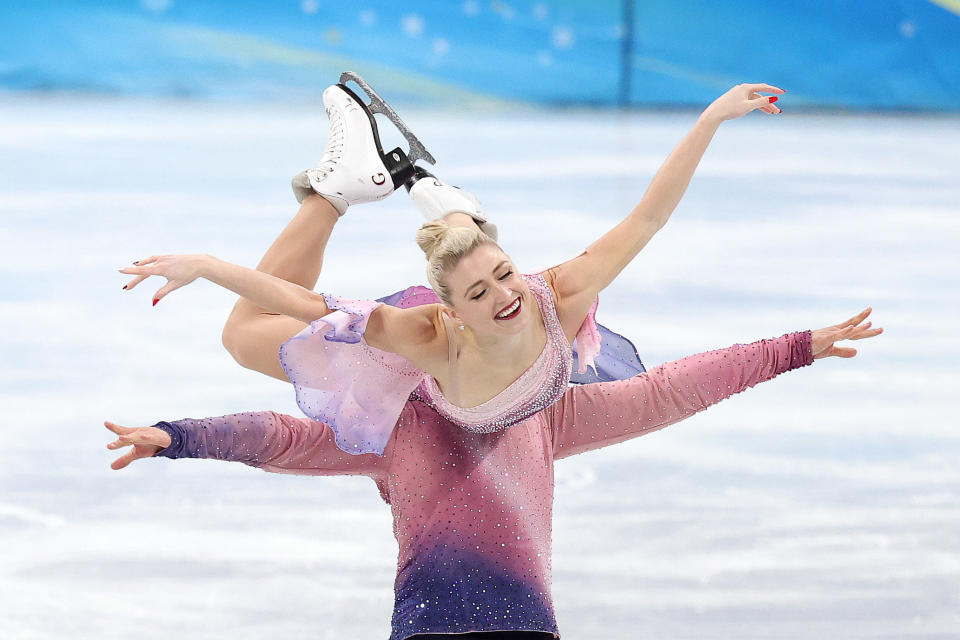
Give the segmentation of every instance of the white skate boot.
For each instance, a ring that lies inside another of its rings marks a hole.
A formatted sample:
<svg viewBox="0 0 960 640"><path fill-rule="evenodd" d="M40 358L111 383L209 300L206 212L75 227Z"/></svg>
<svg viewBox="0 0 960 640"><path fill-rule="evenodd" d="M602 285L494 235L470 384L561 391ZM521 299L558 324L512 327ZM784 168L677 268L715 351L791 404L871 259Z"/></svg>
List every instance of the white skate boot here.
<svg viewBox="0 0 960 640"><path fill-rule="evenodd" d="M405 185L414 203L428 221L443 218L450 213L461 212L471 216L483 232L494 240L498 241L498 234L496 225L488 221L478 200L472 193L461 188L443 183L420 166L414 166L414 175Z"/></svg>
<svg viewBox="0 0 960 640"><path fill-rule="evenodd" d="M330 122L327 147L317 167L298 173L292 180L292 187L299 203L311 194L316 193L326 197L342 216L349 205L378 200L386 197L414 175L414 161L422 159L434 164L435 160L397 115L367 83L354 73L346 72L341 75L341 83L328 87L323 94L323 102ZM410 144L410 151L405 152L399 147L388 153L383 152L373 112L384 114L395 124ZM355 81L371 99L371 104L367 104L344 83L351 80Z"/></svg>

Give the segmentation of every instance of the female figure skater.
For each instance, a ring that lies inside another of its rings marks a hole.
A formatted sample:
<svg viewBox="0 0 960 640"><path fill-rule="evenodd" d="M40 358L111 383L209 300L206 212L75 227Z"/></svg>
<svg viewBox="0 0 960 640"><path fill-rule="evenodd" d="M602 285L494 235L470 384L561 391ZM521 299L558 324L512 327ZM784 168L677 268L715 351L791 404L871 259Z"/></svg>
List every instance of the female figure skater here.
<svg viewBox="0 0 960 640"><path fill-rule="evenodd" d="M107 448L134 447L110 466L118 470L139 457L203 457L240 462L272 472L320 475L359 474L372 478L392 510L399 551L391 640L449 637L559 638L552 605L550 552L554 460L640 436L681 420L753 385L827 356L852 357L857 352L834 343L874 336L881 331L862 324L870 308L841 324L693 355L628 377L568 387L573 359L571 341L586 324L599 291L609 284L667 218L683 191L676 182L693 169L718 122L757 108L748 94L768 85L741 85L736 95L710 110L670 159L635 212L575 259L539 274L521 276L491 236L475 227L435 222L423 226L417 237L429 260L428 277L441 304L417 304L415 287L398 293L411 307L316 295L304 285L200 256L155 256L122 271L139 275L129 287L153 274L168 277L168 292L201 276L222 284L266 310L298 320L280 344L280 368L260 361L269 372L287 374L297 388L298 402L310 419L268 411L169 421L138 429L105 422L120 437ZM335 196L307 195L301 209L332 217L342 213ZM655 202L668 212L662 218L648 215ZM311 415L330 415L329 422Z"/></svg>

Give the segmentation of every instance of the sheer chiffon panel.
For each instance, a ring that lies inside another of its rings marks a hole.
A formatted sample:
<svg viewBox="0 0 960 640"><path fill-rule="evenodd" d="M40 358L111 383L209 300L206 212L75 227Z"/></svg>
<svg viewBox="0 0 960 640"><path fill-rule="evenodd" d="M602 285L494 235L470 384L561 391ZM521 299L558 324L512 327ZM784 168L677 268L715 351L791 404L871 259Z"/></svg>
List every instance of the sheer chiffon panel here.
<svg viewBox="0 0 960 640"><path fill-rule="evenodd" d="M598 305L599 299L597 296L594 300L585 320L578 331L574 340L577 356L577 373L582 374L587 373L587 367L593 367L594 375L598 375L594 360L601 350L601 337L595 319L595 315Z"/></svg>
<svg viewBox="0 0 960 640"><path fill-rule="evenodd" d="M422 379L424 372L403 356L371 347L362 337L371 313L384 302L379 301L353 300L325 294L326 305L334 311L312 322L300 332L281 345L279 352L280 363L295 389L297 404L305 415L328 424L335 433L336 445L347 452L356 454L371 453L382 454L409 394Z"/></svg>
<svg viewBox="0 0 960 640"><path fill-rule="evenodd" d="M579 358L577 350L578 344L574 344L574 370L569 381L579 385L616 380L624 380L647 370L644 366L632 341L600 324L596 324L600 338L601 348L595 359L591 364L593 370L588 370L578 362Z"/></svg>

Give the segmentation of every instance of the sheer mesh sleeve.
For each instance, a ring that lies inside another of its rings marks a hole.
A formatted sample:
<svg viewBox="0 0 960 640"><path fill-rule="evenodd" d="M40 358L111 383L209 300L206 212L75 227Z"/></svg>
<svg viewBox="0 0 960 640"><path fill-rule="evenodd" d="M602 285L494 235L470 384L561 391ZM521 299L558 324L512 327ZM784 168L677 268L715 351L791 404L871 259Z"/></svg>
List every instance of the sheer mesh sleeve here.
<svg viewBox="0 0 960 640"><path fill-rule="evenodd" d="M621 442L649 433L679 421L746 389L789 370L813 364L810 330L692 355L654 368L626 379L570 387L561 399L547 410L552 432L554 460Z"/></svg>

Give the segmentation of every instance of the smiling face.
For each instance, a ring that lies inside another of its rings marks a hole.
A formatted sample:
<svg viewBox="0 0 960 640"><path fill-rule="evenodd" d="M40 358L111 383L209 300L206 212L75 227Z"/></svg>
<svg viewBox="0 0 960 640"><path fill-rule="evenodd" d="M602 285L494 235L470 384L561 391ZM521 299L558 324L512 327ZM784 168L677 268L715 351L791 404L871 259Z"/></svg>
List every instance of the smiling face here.
<svg viewBox="0 0 960 640"><path fill-rule="evenodd" d="M496 246L489 244L482 244L463 256L456 265L445 274L445 280L452 298L452 315L480 336L502 334L515 334L520 332L530 320L529 304L534 303L529 288L508 256ZM513 310L505 317L496 317L506 310ZM519 299L519 307L514 305Z"/></svg>

